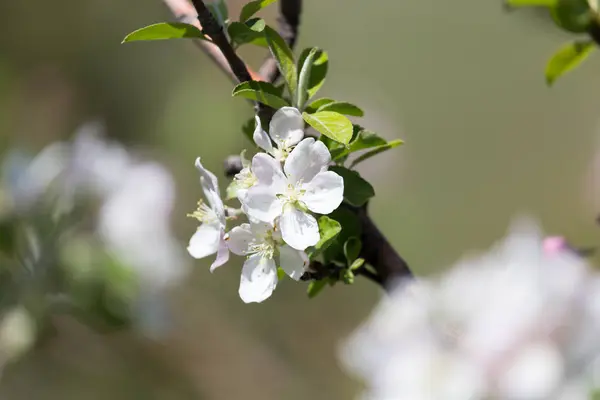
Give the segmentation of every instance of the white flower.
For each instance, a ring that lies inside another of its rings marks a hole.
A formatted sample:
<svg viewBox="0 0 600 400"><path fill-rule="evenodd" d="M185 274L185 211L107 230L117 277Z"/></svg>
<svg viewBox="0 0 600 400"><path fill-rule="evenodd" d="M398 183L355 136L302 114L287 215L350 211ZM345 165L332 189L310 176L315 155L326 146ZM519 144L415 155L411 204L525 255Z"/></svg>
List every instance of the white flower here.
<svg viewBox="0 0 600 400"><path fill-rule="evenodd" d="M600 279L581 258L569 251L547 253L544 248L543 236L529 223L517 225L503 242L487 255L462 261L450 271L437 278L399 283L383 301L368 322L355 332L343 349L342 358L348 369L366 381L368 389L365 397L376 400L409 398L413 400L454 399L542 400L564 398L564 393L573 393L589 383L594 361L600 356Z"/></svg>
<svg viewBox="0 0 600 400"><path fill-rule="evenodd" d="M253 186L257 183L257 179L251 169L251 165L250 161L245 158L245 149L240 156L242 164L242 169L239 173L235 175L233 180L227 189L227 199L237 198L242 203L249 188Z"/></svg>
<svg viewBox="0 0 600 400"><path fill-rule="evenodd" d="M223 203L220 197L217 178L214 174L203 167L198 157L195 164L200 173L200 181L205 197L208 202L207 206L201 199L198 203L198 209L189 215L199 220L201 224L190 240L188 250L191 256L198 259L217 253L217 256L210 268L211 272L228 261L229 257L229 253L224 238L226 222L226 217Z"/></svg>
<svg viewBox="0 0 600 400"><path fill-rule="evenodd" d="M239 295L245 303L256 302L261 302L270 297L278 282L276 259L279 258L279 265L293 280L299 280L305 271L308 264L308 258L304 252L296 250L287 245L283 244L278 233L270 224L258 223L243 224L232 229L226 237L228 247L234 254L247 256L242 269L239 291Z"/></svg>
<svg viewBox="0 0 600 400"><path fill-rule="evenodd" d="M252 161L252 169L259 183L249 189L244 200L243 209L250 217L265 222L271 223L280 216L279 222L284 241L295 249L302 250L317 243L319 239L318 225L316 220L307 210L320 214L329 214L339 206L343 199L344 181L337 173L326 170L332 158L327 148L323 143L308 137L299 143L285 160L283 171L279 161L263 153L256 154Z"/></svg>
<svg viewBox="0 0 600 400"><path fill-rule="evenodd" d="M285 160L290 152L292 147L299 143L302 139L304 135L304 121L301 114L298 109L291 107L282 107L275 112L269 125L269 135L262 129L260 118L256 115L256 127L253 136L255 143L261 148L279 161ZM273 148L271 140L278 146Z"/></svg>

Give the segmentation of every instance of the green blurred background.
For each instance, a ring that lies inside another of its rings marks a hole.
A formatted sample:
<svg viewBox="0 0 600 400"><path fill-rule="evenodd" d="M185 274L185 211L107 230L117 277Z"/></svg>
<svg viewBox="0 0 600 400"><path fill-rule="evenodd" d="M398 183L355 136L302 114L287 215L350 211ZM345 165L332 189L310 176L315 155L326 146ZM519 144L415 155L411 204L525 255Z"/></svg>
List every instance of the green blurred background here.
<svg viewBox="0 0 600 400"><path fill-rule="evenodd" d="M561 79L551 91L544 83L543 66L558 45L569 39L538 12L505 13L499 0L409 1L306 0L298 48L318 45L330 52L330 73L321 95L354 102L367 111L362 124L389 138L403 138L406 145L361 165L359 171L373 182L378 194L370 206L373 217L418 275L448 266L468 250L483 249L503 235L513 215L528 213L540 219L547 233L562 233L578 245L596 245L599 231L593 222L600 203L594 160L600 169L600 122L597 111L600 57L593 56L581 69ZM0 1L0 147L16 145L35 151L55 140L67 139L79 124L95 117L105 121L110 136L165 164L175 174L179 198L174 221L183 246L197 225L184 214L193 210L201 192L193 162L199 154L210 169L221 172L223 158L249 145L239 128L253 113L247 102L229 97L232 85L189 41L119 44L125 34L140 27L173 18L159 0L54 0ZM382 293L375 286L360 279L353 287L339 285L308 301L304 284L282 283L272 298L260 305L243 305L237 294L240 260L210 274L207 262L196 262L192 275L172 296L172 333L157 343L130 332L101 335L69 318L57 319L58 332L5 372L0 385L1 399L349 399L359 390L359 384L344 375L336 361L337 345L368 313ZM244 48L241 55L256 68L266 54L260 49ZM236 16L243 2L229 1L231 13ZM274 23L276 5L263 14Z"/></svg>

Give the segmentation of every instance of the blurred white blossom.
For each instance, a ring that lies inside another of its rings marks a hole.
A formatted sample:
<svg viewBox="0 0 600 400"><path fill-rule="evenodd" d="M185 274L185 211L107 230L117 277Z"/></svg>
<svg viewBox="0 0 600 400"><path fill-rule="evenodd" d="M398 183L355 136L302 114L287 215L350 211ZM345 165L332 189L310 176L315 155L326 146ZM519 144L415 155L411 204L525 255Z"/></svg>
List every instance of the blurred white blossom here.
<svg viewBox="0 0 600 400"><path fill-rule="evenodd" d="M508 237L487 254L462 261L446 273L436 278L398 282L364 325L357 330L343 346L341 356L347 369L364 380L367 387L363 399L455 400L476 399L536 400L567 399L573 400L586 399L591 388L594 362L600 354L600 277L590 270L586 262L569 250L546 252L542 236L532 222L523 220L514 225Z"/></svg>
<svg viewBox="0 0 600 400"><path fill-rule="evenodd" d="M16 359L29 350L33 346L37 328L34 320L30 313L22 306L15 306L4 313L0 320L0 367L7 363Z"/></svg>

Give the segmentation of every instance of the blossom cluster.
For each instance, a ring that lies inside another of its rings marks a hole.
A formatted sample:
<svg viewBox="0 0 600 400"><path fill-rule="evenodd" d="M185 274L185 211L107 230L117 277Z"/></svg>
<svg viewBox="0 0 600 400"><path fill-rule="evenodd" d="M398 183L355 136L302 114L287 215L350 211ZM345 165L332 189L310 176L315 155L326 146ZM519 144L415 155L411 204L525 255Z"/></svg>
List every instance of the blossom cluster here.
<svg viewBox="0 0 600 400"><path fill-rule="evenodd" d="M342 348L342 361L350 371L365 381L368 389L363 398L424 400L437 399L564 400L585 400L598 385L594 371L600 352L600 277L576 253L565 246L557 247L555 238L544 240L532 222L520 221L504 241L487 255L462 261L449 271L435 278L399 283L381 303L367 322L355 332Z"/></svg>
<svg viewBox="0 0 600 400"><path fill-rule="evenodd" d="M200 181L207 203L200 201L197 210L189 215L198 219L201 224L189 242L188 251L195 258L201 258L217 253L216 259L211 266L211 271L227 262L231 253L247 258L243 265L239 289L239 295L244 302L261 302L271 296L278 282L278 266L293 280L299 280L307 269L309 262L306 252L308 248L317 244L320 239L319 226L314 214L327 215L337 209L343 200L344 182L341 176L328 169L332 157L325 144L312 138L304 138L304 121L298 109L291 107L283 107L276 111L269 125L269 133L265 132L258 117L253 137L256 144L262 151L255 154L251 161L244 160L244 168L235 177L228 191L240 200L241 208L236 209L225 207L220 195L217 178L202 165L199 157L195 164L200 173ZM227 222L237 220L240 215L245 215L248 221L227 231Z"/></svg>

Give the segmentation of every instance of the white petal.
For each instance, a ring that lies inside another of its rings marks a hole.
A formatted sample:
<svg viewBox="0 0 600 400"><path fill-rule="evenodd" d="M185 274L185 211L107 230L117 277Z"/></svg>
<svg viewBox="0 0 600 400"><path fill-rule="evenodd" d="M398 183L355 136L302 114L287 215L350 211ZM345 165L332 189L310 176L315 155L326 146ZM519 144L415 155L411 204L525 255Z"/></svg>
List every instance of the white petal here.
<svg viewBox="0 0 600 400"><path fill-rule="evenodd" d="M230 251L237 255L244 255L248 254L249 244L256 238L251 230L251 225L246 223L239 226L234 227L227 235L225 239L228 247Z"/></svg>
<svg viewBox="0 0 600 400"><path fill-rule="evenodd" d="M269 153L273 152L273 147L269 136L262 128L260 118L256 115L256 126L255 130L253 134L253 139L258 146L265 151Z"/></svg>
<svg viewBox="0 0 600 400"><path fill-rule="evenodd" d="M302 187L306 191L302 198L302 200L311 211L321 214L328 214L337 209L343 200L344 184L343 178L339 175L332 171L319 172L310 182Z"/></svg>
<svg viewBox="0 0 600 400"><path fill-rule="evenodd" d="M281 231L283 240L289 245L295 249L300 250L305 250L307 247L315 245L320 239L318 224L314 217L288 204L284 209L283 213L280 219Z"/></svg>
<svg viewBox="0 0 600 400"><path fill-rule="evenodd" d="M309 263L307 255L302 251L298 251L287 245L285 245L279 248L280 256L280 267L285 271L288 276L297 281L299 281L301 277L304 273Z"/></svg>
<svg viewBox="0 0 600 400"><path fill-rule="evenodd" d="M284 169L289 181L294 183L299 181L308 182L314 178L320 172L326 170L331 158L329 151L323 142L316 141L312 138L306 138L300 142L287 158L284 165Z"/></svg>
<svg viewBox="0 0 600 400"><path fill-rule="evenodd" d="M210 268L210 272L213 272L217 268L225 264L229 259L229 250L227 244L224 239L224 232L222 228L221 232L216 259L215 259Z"/></svg>
<svg viewBox="0 0 600 400"><path fill-rule="evenodd" d="M207 256L216 253L218 249L221 236L221 225L217 223L212 224L204 224L200 225L195 233L190 240L187 250L192 257L199 259Z"/></svg>
<svg viewBox="0 0 600 400"><path fill-rule="evenodd" d="M244 199L243 210L249 217L264 222L273 222L275 218L281 214L282 210L282 204L270 187L259 185L249 189Z"/></svg>
<svg viewBox="0 0 600 400"><path fill-rule="evenodd" d="M269 133L271 137L280 149L290 147L296 145L304 137L304 121L301 114L298 109L291 107L282 107L276 111L270 123Z"/></svg>
<svg viewBox="0 0 600 400"><path fill-rule="evenodd" d="M249 257L243 265L239 291L240 298L246 303L257 302L261 302L270 297L277 284L277 271L275 263L273 259L264 258L258 254Z"/></svg>
<svg viewBox="0 0 600 400"><path fill-rule="evenodd" d="M258 180L259 184L269 186L273 188L272 190L276 193L282 193L285 191L287 184L287 180L281 168L281 163L274 158L264 153L257 153L252 160L252 171Z"/></svg>
<svg viewBox="0 0 600 400"><path fill-rule="evenodd" d="M201 163L200 157L197 157L195 164L196 168L200 171L200 181L206 198L211 207L219 217L220 219L224 220L224 207L223 203L221 199L218 185L218 181L215 175L204 167Z"/></svg>

